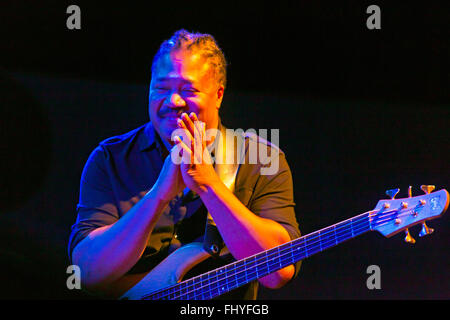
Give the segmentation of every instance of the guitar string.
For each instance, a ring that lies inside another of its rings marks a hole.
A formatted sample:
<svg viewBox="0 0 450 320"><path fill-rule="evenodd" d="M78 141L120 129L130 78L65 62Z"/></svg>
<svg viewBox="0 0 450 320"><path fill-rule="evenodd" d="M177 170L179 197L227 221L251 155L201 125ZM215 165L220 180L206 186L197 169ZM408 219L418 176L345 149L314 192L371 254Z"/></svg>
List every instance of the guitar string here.
<svg viewBox="0 0 450 320"><path fill-rule="evenodd" d="M248 271L246 269L239 272L235 272L236 274L230 276L235 276L235 284L230 286L227 281L227 292L239 287L249 282L258 279L260 276L255 272L248 280L247 274L244 274L246 280L243 282L242 272L246 273ZM286 267L294 258L294 262L298 260L298 256L302 254L302 252L291 251L280 254L278 259L280 262L275 264L276 265L280 265L285 263ZM193 299L194 300L206 298L211 299L224 293L219 290L219 288L212 288L209 285L209 290L201 292L194 294ZM184 293L178 296L174 296L174 299L178 299L184 296L189 296L189 294L204 287L196 288L195 287L194 291ZM356 228L355 234L363 230L365 231L360 234L373 229L367 229L361 228ZM337 244L332 240L333 245L325 248L327 249ZM322 251L322 249L312 253L313 254ZM303 259L311 255L312 254L307 254ZM377 223L377 226L383 225L381 223ZM349 237L343 241L351 239ZM240 278L237 274L241 273ZM317 245L314 249L318 249ZM331 243L328 240L327 243ZM401 216L406 214L402 214ZM270 264L273 266L274 264Z"/></svg>
<svg viewBox="0 0 450 320"><path fill-rule="evenodd" d="M370 219L369 215L375 211L373 211L355 217L347 220L353 220L357 221L364 217L364 220L365 221L352 222L352 226L341 225L334 229L320 234L323 230L319 230L308 235L309 239L313 240L318 237L309 237L315 233L319 233L319 238L320 237L332 232L336 230L354 228L353 234L359 232L364 228L368 231L367 227L359 228L358 225L369 223L369 227L371 223L365 220ZM300 242L300 239L306 243L305 239L299 238L288 243L286 243L290 245L282 249L277 252L274 251L271 255L267 256L262 256L254 261L252 261L253 264L261 261L262 260L267 261L262 263L250 266L250 268L256 266L263 264L269 264L275 260L270 256L276 255L276 259L280 261L282 256L290 255L293 254L291 247L294 241ZM239 262L234 263L227 266L234 265L232 269L220 275L225 277L225 279L231 276L237 277L240 273L247 271L247 265L242 265L235 268ZM195 284L191 284L181 288L170 291L170 287L165 289L169 289L169 291L164 294L164 289L163 289L144 297L148 297L159 294L161 298L171 295L175 294L174 298L180 298L175 295L180 292L178 291L189 289ZM304 246L307 256L311 255L308 251L313 251L320 246L314 246L315 242L311 242ZM206 276L209 278L200 281L208 281L210 278L208 274L214 272L215 270L209 272L202 275L186 280L186 282L191 282L198 278ZM206 286L211 286L219 281L215 281L200 287L194 288L194 290L202 289ZM383 217L397 211L393 210L388 212L383 212ZM181 296L190 294L194 291L191 291L182 292ZM344 233L340 232L336 234L336 238L340 236ZM246 268L240 271L235 270L241 268ZM323 243L326 244L331 243L328 241ZM234 270L234 274L228 274ZM333 226L326 228L327 229L331 229ZM378 226L380 224L378 220L377 222ZM281 253L287 250L288 252ZM338 224L346 222L344 221ZM244 260L246 260L251 257L249 257ZM350 239L348 238L343 241ZM334 243L336 241L331 241Z"/></svg>
<svg viewBox="0 0 450 320"><path fill-rule="evenodd" d="M298 252L289 247L274 253L276 255L275 259L263 257L258 260L252 261L250 268L266 265L267 273L261 272L265 275L269 274L270 268L274 266L288 265L292 263L292 260L296 261L301 260L297 257L304 255L303 259L308 257L318 252L323 251L322 246L312 245L317 242L314 242L305 246L306 241L303 238L304 246L296 249L304 249L306 250ZM227 292L242 285L261 277L256 270L251 272L252 276L249 276L246 264L233 269L235 270L234 274L228 274L225 278L233 277L236 279L229 282L236 282L232 285L228 284L228 279L225 279L226 281ZM196 288L192 291L184 292L176 292L180 295L174 295L173 299L179 299L185 296L189 297L190 293L194 293L193 299L195 300L199 298L206 297L212 298L219 295L223 294L217 286L218 280L204 286ZM369 230L365 226L361 227L354 226L353 234L358 234L361 230L365 231ZM324 247L331 243L333 244L327 248L336 245L336 241L327 241L322 243ZM201 292L194 294L199 289ZM262 262L260 260L268 260ZM204 290L205 286L208 290ZM253 264L256 262L261 262L259 263Z"/></svg>
<svg viewBox="0 0 450 320"><path fill-rule="evenodd" d="M314 250L320 251L319 246L313 246L308 249L309 253L304 252L306 251L297 252L290 250L291 248L284 249L281 254L276 254L276 261L274 264L275 258L270 258L266 259L263 257L258 260L252 262L251 268L264 265L270 268L270 266L277 265L286 261L291 262L293 256L300 256L305 254L305 258L315 253ZM218 290L217 286L218 282L223 281L223 280L210 281L206 284L189 291L181 292L181 290L187 288L192 289L192 284L184 288L180 288L172 292L168 292L164 295L157 298L162 298L175 294L172 298L173 300L182 298L184 296L189 297L190 294L194 293L193 300L197 299L198 297L210 295L212 297L211 291ZM243 265L221 274L225 280L227 289L227 292L244 284L252 281L252 279L248 280L247 274L248 274L247 266ZM235 281L235 285L230 285L228 279L234 276L236 280L231 280L230 282ZM195 291L204 289L207 288L210 290L200 292L195 294ZM240 283L240 280L245 278L246 282ZM356 232L360 231L362 229L358 228ZM204 280L209 281L209 278ZM219 294L225 293L223 292Z"/></svg>
<svg viewBox="0 0 450 320"><path fill-rule="evenodd" d="M175 294L174 298L179 298L180 296L177 297L176 294L180 292L178 291L189 289L194 284L189 284L191 285L186 286L183 288L178 288L180 289L170 291L165 294L163 294L164 289L162 289L150 295L157 295L159 294L161 298L166 297L166 296ZM282 256L286 256L287 254L292 255L293 253L291 249L291 246L290 246L271 254L277 256L277 260L280 261ZM247 265L242 265L237 267L237 269L241 268L245 268L245 270L237 271L236 272L236 268L231 268L235 270L234 274L229 274L231 270L227 271L223 274L221 275L225 275L225 279L230 277L231 276L236 276L236 278L239 279L237 276L238 275L243 272L247 272ZM353 233L362 231L362 228L358 228L358 223L359 225L362 223L367 225L368 221L361 221L353 223L353 221L352 222L353 226L350 226L355 228ZM307 256L312 255L311 254L307 252L309 246L309 251L319 248L318 246L313 245L317 242L312 242L307 245L308 246L303 245L306 250L306 252ZM349 219L348 220L358 220L362 218L366 219L371 217L368 215L373 212L369 212L369 214L362 214L362 215ZM274 259L269 257L272 255L267 256L267 254L265 257L261 257L259 260L267 260L267 262L262 263L269 265L271 261L273 263ZM181 296L186 295L188 295L194 291L186 291L181 294ZM334 228L337 230L344 228L348 228L348 226L342 225L337 228ZM202 280L200 281L205 281L210 280L209 275L205 274L204 275L200 275L199 277L204 276L208 276L208 279ZM218 281L216 281L205 285L207 286L211 286L217 282ZM320 230L308 235L309 238L312 234L316 233L320 233L322 231ZM199 287L193 289L196 290L204 288L206 286L203 286ZM323 235L325 235L330 232L327 232L319 234L319 237ZM335 234L338 237L343 234L340 232ZM292 240L294 241L298 240L302 240L306 243L305 239L304 239L298 238L300 239ZM252 263L256 263L259 262L258 259L254 260L256 261L252 261ZM289 251L280 254L280 252L286 251L287 250ZM389 212L385 212L383 214L385 215ZM390 211L389 213L396 212L394 211ZM192 280L191 281L195 279L190 279L186 281ZM325 242L328 244L330 241ZM365 230L368 227L364 227ZM314 237L313 237L309 239L314 239ZM254 265L258 267L258 264ZM215 270L213 270L209 273L211 273ZM203 296L206 293L202 293ZM292 245L292 242L289 244ZM234 267L238 265L235 263L236 264ZM255 266L251 266L249 267L253 267Z"/></svg>
<svg viewBox="0 0 450 320"><path fill-rule="evenodd" d="M253 279L248 280L246 273L245 275L246 281L243 283L239 283L244 277L239 278L237 275L238 273L247 272L247 269L245 268L246 269L239 272L235 272L235 275L231 275L231 276L235 276L236 281L235 279L236 284L230 287L227 282L227 292L236 288L240 287L240 286L249 282L258 279L259 277L256 272L257 277ZM200 295L200 299L205 296L209 295L210 299L220 295L224 293L224 292L217 291L217 293L211 293L211 291L218 290L218 288L211 288L209 290L204 292L198 293L194 295L193 299L197 299ZM281 262L288 264L293 257L295 252L291 251L293 252L288 252L281 254L280 254L278 259L280 262L276 264L281 264ZM398 217L402 217L409 214L408 212L415 210L413 209L407 209L409 210L400 211L400 213L396 216ZM180 298L187 295L196 290L203 288L205 286L198 288L196 288L190 292L181 294L180 296L174 296L174 299ZM377 220L376 225L376 226L380 226L388 223L381 223L381 222L389 220L393 220L390 218L385 218L380 222L381 219ZM389 211L389 215L390 214L395 212L398 210L391 210L393 211ZM388 213L388 212L384 212L382 217L387 217L386 213ZM364 230L366 231L373 230L372 225L368 230ZM367 218L371 219L370 215L370 211L367 217ZM360 228L355 232L358 232L362 229ZM323 251L321 248L318 252ZM290 253L291 257L287 257ZM345 241L349 239L351 239L350 238L343 240ZM305 258L309 256L310 255L306 255ZM209 287L211 287L211 285L206 285ZM314 255L317 252L313 252ZM294 259L294 260L298 258L298 256ZM329 247L336 245L334 244ZM363 231L361 234L364 233ZM329 240L328 243L330 242Z"/></svg>
<svg viewBox="0 0 450 320"><path fill-rule="evenodd" d="M270 263L276 260L281 262L286 255L293 255L292 247L293 243L303 241L304 245L303 247L306 254L305 258L311 255L308 251L315 253L318 251L313 251L319 248L319 252L322 251L322 244L326 246L331 243L337 244L336 241L327 240L324 242L319 239L320 237L335 233L334 237L337 238L346 232L340 232L346 229L353 229L353 234L357 233L364 229L369 232L373 227L370 221L372 217L370 215L376 211L369 211L358 216L351 218L337 224L341 224L352 219L352 226L343 225L336 227L331 226L321 230L316 231L308 235L308 242L305 239L299 238L280 246L279 250L275 250L272 254L259 257L250 263L254 264L248 267L253 268L265 264L270 265ZM183 290L190 289L194 284L187 285L186 287L170 291L170 288L161 289L154 293L144 296L143 299L153 296L160 296L157 298L163 298L175 294L174 299L184 296L203 288L206 286L212 286L220 280L215 281L200 287L194 288L194 290L186 291L177 296L176 294ZM234 269L234 274L229 274L232 270L226 271L220 275L226 278L233 276L239 279L238 275L248 271L246 264L238 266L241 261L228 265L229 266L234 265L239 267L231 269ZM376 221L376 227L386 223L383 222L392 219L387 216L398 211L396 210L390 210L382 213ZM201 282L209 280L209 274L214 272L215 270L209 272L187 280L185 282L195 282L195 278L207 276L207 279L201 281ZM408 209L397 215L400 216L407 214L405 211L412 211ZM205 296L205 293L215 289L210 290L200 294ZM317 232L318 236L310 237ZM318 239L320 241L312 242L309 240L315 240ZM320 242L319 246L314 245L318 242ZM243 268L243 270L237 271L238 268ZM287 245L284 248L280 249L283 245ZM344 241L350 239L350 238L342 240ZM169 291L164 294L165 290ZM355 221L363 219L363 221ZM359 227L364 224L366 226ZM275 255L275 260L272 256ZM246 260L252 257L247 257ZM287 258L292 260L292 257ZM264 261L258 264L262 260Z"/></svg>
<svg viewBox="0 0 450 320"><path fill-rule="evenodd" d="M368 213L364 213L362 214L354 217L350 219L348 219L337 224L342 224L352 219L356 221L357 220L362 218L366 219ZM311 233L307 235L309 239L309 246L310 246L316 243L315 242L311 242L311 240L315 240L316 237L312 235L320 232L322 230L318 230L316 231ZM191 281L191 282L199 278L215 271L216 269L207 273L191 278L185 281ZM341 225L336 228L332 231L344 229L349 226ZM302 238L297 238L285 244L280 245L282 246L286 246L287 248L287 244L293 243L293 242L301 239ZM171 289L169 288L164 288L157 291L160 292L165 290L163 289ZM355 225L353 226L357 227L357 223L361 223L359 222L353 224ZM335 235L339 236L343 233L338 233ZM231 263L237 265L238 261ZM322 235L326 235L326 233L322 233ZM251 255L250 257L244 259L248 259L252 257ZM157 293L157 292L150 294L152 295ZM253 256L255 256L261 253L258 253ZM333 226L331 226L327 228L331 228ZM282 249L286 251L286 248ZM226 271L227 274L230 271Z"/></svg>

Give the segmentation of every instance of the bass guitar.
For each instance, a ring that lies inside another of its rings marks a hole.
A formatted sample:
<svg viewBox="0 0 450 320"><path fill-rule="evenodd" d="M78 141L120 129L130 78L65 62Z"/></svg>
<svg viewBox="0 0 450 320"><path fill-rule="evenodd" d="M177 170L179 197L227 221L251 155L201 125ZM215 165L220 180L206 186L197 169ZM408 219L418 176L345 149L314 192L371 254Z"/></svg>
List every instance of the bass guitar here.
<svg viewBox="0 0 450 320"><path fill-rule="evenodd" d="M380 200L374 209L333 225L314 232L278 246L186 280L182 280L184 275L194 266L211 256L204 250L202 243L192 243L179 248L148 273L138 276L130 288L130 282L121 288L125 293L121 295L120 299L147 300L205 300L214 298L285 267L349 240L370 231L377 231L386 237L390 237L400 232L405 231L405 241L412 244L416 242L409 232L410 227L419 224L423 224L419 236L424 236L434 231L426 225L426 221L437 218L445 212L449 204L449 193L444 189L433 192L435 187L430 185L424 185L420 188L426 193L412 198L410 186L407 198L394 199L400 189L394 189L386 191L390 199Z"/></svg>

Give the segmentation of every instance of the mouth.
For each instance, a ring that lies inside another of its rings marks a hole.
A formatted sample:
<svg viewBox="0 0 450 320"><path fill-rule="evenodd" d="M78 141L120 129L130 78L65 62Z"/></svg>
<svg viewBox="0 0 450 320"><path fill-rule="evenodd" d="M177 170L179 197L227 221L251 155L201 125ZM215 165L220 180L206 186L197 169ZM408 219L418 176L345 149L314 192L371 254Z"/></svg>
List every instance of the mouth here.
<svg viewBox="0 0 450 320"><path fill-rule="evenodd" d="M176 127L178 126L177 121L180 117L180 115L174 114L168 114L160 116L161 121L164 121L166 124L167 125L172 128L172 127Z"/></svg>
<svg viewBox="0 0 450 320"><path fill-rule="evenodd" d="M172 116L168 117L165 117L162 119L168 122L172 125L177 125L177 121L178 117Z"/></svg>
<svg viewBox="0 0 450 320"><path fill-rule="evenodd" d="M160 117L160 118L173 121L176 121L176 119L180 118L181 115L175 114L166 114L161 116Z"/></svg>

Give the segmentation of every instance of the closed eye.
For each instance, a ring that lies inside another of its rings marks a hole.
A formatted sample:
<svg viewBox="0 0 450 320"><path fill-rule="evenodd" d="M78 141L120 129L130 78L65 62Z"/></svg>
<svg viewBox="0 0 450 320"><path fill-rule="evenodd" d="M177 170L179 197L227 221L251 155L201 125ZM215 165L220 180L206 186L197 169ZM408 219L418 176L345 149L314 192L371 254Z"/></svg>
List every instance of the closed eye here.
<svg viewBox="0 0 450 320"><path fill-rule="evenodd" d="M182 95L186 97L193 97L197 95L199 91L200 90L198 90L194 88L183 88L182 91Z"/></svg>
<svg viewBox="0 0 450 320"><path fill-rule="evenodd" d="M198 90L194 88L184 88L181 90L188 92L198 92Z"/></svg>

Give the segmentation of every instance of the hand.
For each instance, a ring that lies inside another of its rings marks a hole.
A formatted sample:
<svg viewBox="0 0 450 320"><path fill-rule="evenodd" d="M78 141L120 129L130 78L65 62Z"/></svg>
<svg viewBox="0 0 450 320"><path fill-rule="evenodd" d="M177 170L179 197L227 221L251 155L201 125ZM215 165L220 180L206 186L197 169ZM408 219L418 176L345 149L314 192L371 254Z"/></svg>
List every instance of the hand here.
<svg viewBox="0 0 450 320"><path fill-rule="evenodd" d="M187 113L183 113L178 121L178 126L186 131L184 136L188 138L186 142L182 141L180 137L175 137L175 143L180 146L184 157L184 159L190 159L190 161L184 161L180 164L180 168L183 180L188 188L200 195L206 191L207 191L208 186L212 186L217 183L221 183L221 181L214 169L209 151L207 148L205 127L203 123L199 121L195 113L191 113L188 117Z"/></svg>
<svg viewBox="0 0 450 320"><path fill-rule="evenodd" d="M157 197L162 200L167 202L173 199L177 195L184 190L185 186L186 187L182 177L180 169L180 165L174 163L171 158L171 153L176 151L175 145L171 150L170 154L166 158L164 162L163 167L155 184L155 188L157 193Z"/></svg>

